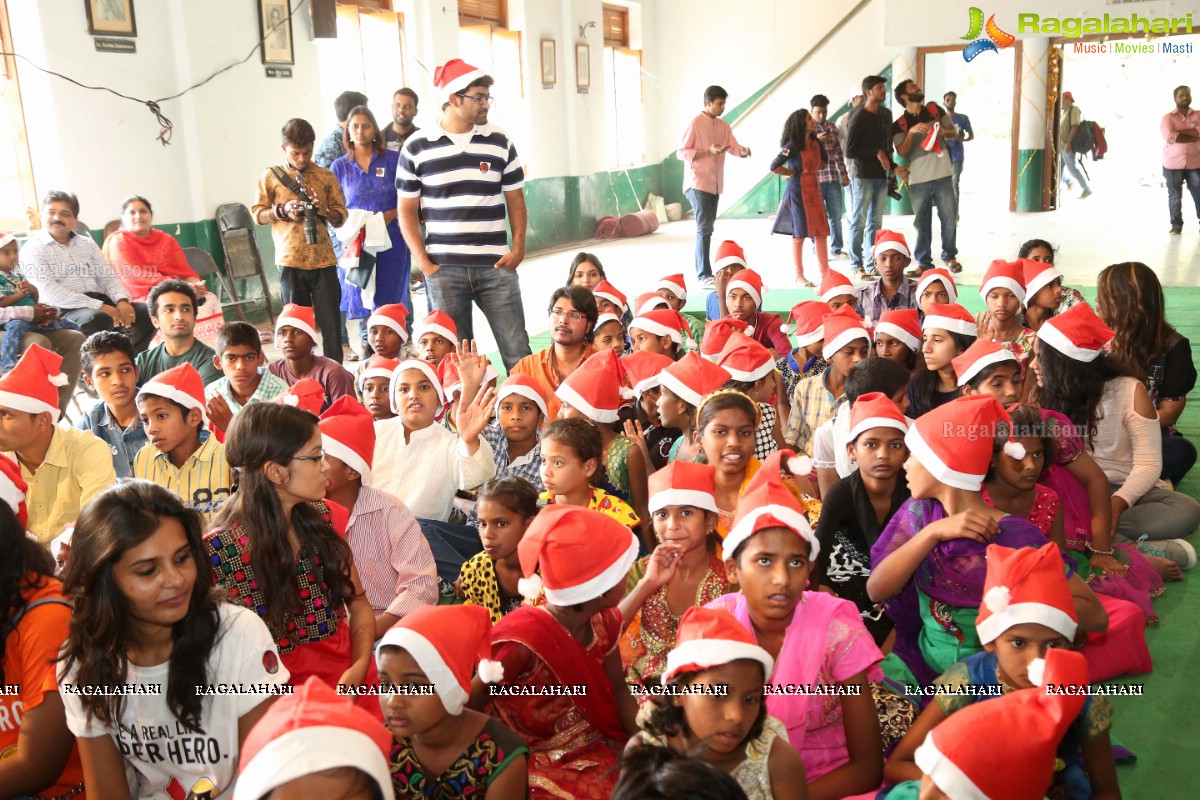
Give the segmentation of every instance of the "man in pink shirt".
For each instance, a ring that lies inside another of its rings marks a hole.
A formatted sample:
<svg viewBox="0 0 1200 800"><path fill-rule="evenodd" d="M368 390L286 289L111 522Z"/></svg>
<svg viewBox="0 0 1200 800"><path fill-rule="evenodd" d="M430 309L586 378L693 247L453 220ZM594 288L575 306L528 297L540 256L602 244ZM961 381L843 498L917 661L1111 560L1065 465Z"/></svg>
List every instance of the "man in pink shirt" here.
<svg viewBox="0 0 1200 800"><path fill-rule="evenodd" d="M696 273L702 288L712 289L714 285L709 255L711 239L720 195L723 189L723 171L726 153L731 152L741 158L750 156L751 150L738 143L729 124L720 119L725 110L727 93L721 86L708 86L704 93L704 110L689 123L683 135L677 156L685 163L684 191L690 202L697 225L695 259Z"/></svg>
<svg viewBox="0 0 1200 800"><path fill-rule="evenodd" d="M1189 87L1181 85L1174 90L1175 109L1162 118L1160 129L1165 142L1164 151L1163 172L1167 186L1171 228L1170 235L1179 235L1182 230L1182 187L1185 181L1196 206L1197 216L1200 217L1200 112L1190 108L1191 96Z"/></svg>

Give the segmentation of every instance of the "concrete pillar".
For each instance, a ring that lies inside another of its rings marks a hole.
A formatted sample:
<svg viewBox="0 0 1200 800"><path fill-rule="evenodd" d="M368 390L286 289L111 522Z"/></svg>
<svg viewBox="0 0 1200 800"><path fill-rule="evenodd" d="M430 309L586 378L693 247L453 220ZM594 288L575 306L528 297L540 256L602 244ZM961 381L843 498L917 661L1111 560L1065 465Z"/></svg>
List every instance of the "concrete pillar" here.
<svg viewBox="0 0 1200 800"><path fill-rule="evenodd" d="M1045 211L1047 206L1043 193L1044 177L1046 170L1053 172L1055 165L1047 162L1045 147L1046 118L1048 105L1048 81L1050 42L1046 37L1022 39L1021 46L1020 96L1018 128L1016 194L1016 212Z"/></svg>
<svg viewBox="0 0 1200 800"><path fill-rule="evenodd" d="M917 47L907 47L899 49L892 63L891 76L891 84L889 88L889 97L885 104L892 110L893 119L899 118L904 112L904 106L897 102L891 92L905 80L916 79L917 71ZM909 215L913 213L910 199L906 189L901 189L901 200L889 199L887 213L898 215ZM893 154L894 160L897 155Z"/></svg>

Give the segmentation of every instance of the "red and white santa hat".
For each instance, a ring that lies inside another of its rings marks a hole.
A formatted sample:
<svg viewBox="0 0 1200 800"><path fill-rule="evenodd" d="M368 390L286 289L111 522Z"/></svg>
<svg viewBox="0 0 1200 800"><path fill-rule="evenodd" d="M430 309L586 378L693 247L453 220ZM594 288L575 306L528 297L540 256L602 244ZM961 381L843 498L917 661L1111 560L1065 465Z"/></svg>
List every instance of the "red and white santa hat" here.
<svg viewBox="0 0 1200 800"><path fill-rule="evenodd" d="M734 380L750 383L757 381L775 370L775 362L769 350L757 341L739 332L733 332L729 338L716 363L728 371Z"/></svg>
<svg viewBox="0 0 1200 800"><path fill-rule="evenodd" d="M440 416L447 402L441 381L433 366L423 359L408 358L402 361L397 367L394 373L390 388L390 402L393 413L401 414L397 394L400 383L400 375L404 372L410 370L419 370L430 381L437 393L438 403L435 412L435 416Z"/></svg>
<svg viewBox="0 0 1200 800"><path fill-rule="evenodd" d="M1114 336L1113 332L1086 303L1080 303L1059 314L1054 316L1044 322L1038 333L1038 338L1041 345L1048 346L1068 357L1080 362L1089 363L1095 360Z"/></svg>
<svg viewBox="0 0 1200 800"><path fill-rule="evenodd" d="M1079 622L1070 588L1063 570L1063 558L1056 544L1049 542L1040 548L1026 547L1014 549L992 544L986 550L987 565L983 598L975 626L982 644L987 644L995 640L1005 631L1016 625L1034 623L1050 628L1070 640L1074 638Z"/></svg>
<svg viewBox="0 0 1200 800"><path fill-rule="evenodd" d="M744 267L748 267L743 249L735 242L731 240L724 240L719 246L714 260L712 264L714 272L719 271L727 267L738 265Z"/></svg>
<svg viewBox="0 0 1200 800"><path fill-rule="evenodd" d="M1011 419L999 402L990 394L977 394L954 399L924 414L909 428L905 441L912 455L935 479L951 487L968 491L978 491L982 485L992 459L995 439L1001 423L1005 423L1011 432Z"/></svg>
<svg viewBox="0 0 1200 800"><path fill-rule="evenodd" d="M941 268L933 268L924 271L917 283L916 295L918 300L929 285L934 282L939 281L943 284L948 296L948 303L957 303L957 287L952 275L948 270Z"/></svg>
<svg viewBox="0 0 1200 800"><path fill-rule="evenodd" d="M620 358L624 367L635 398L640 398L648 390L659 386L662 372L675 363L670 357L657 353L642 351L636 351Z"/></svg>
<svg viewBox="0 0 1200 800"><path fill-rule="evenodd" d="M743 290L754 299L757 309L761 309L763 305L763 300L765 293L761 276L753 270L747 268L736 273L730 280L726 288L726 296L735 289Z"/></svg>
<svg viewBox="0 0 1200 800"><path fill-rule="evenodd" d="M386 631L376 646L375 654L377 662L385 647L397 647L407 651L432 684L447 713L457 716L462 712L470 696L472 679L478 665L479 678L485 683L497 683L504 678L503 664L492 659L490 613L481 605L437 605L421 607L408 614Z"/></svg>
<svg viewBox="0 0 1200 800"><path fill-rule="evenodd" d="M668 652L666 666L661 678L662 685L667 685L678 675L701 671L740 660L758 661L764 668L764 681L772 675L775 661L766 650L758 645L753 635L727 610L693 606L686 611L680 620L675 647Z"/></svg>
<svg viewBox="0 0 1200 800"><path fill-rule="evenodd" d="M715 466L676 460L650 475L648 480L649 496L648 509L651 514L669 506L690 506L709 511L716 514L718 510L715 499Z"/></svg>
<svg viewBox="0 0 1200 800"><path fill-rule="evenodd" d="M59 387L66 385L69 379L61 371L62 360L61 356L36 344L30 344L12 370L0 378L0 407L36 414L49 413L54 421L59 420Z"/></svg>
<svg viewBox="0 0 1200 800"><path fill-rule="evenodd" d="M989 701L970 704L933 728L913 754L916 765L949 800L1042 800L1054 778L1060 742L1083 710L1088 686L1088 661L1082 653L1061 648L1049 649L1045 659L1036 659L1029 669L1031 680L1036 672L1041 673L1035 687L1015 691ZM999 736L979 732L1000 732Z"/></svg>
<svg viewBox="0 0 1200 800"><path fill-rule="evenodd" d="M194 366L190 363L184 363L156 375L144 384L138 391L138 398L148 395L158 396L176 403L187 409L198 409L206 425L208 421L203 380Z"/></svg>
<svg viewBox="0 0 1200 800"><path fill-rule="evenodd" d="M899 341L915 352L921 349L922 337L918 311L914 309L897 309L883 312L873 332L876 339L881 332Z"/></svg>
<svg viewBox="0 0 1200 800"><path fill-rule="evenodd" d="M668 336L676 345L694 347L695 343L690 337L690 329L686 320L678 311L670 308L657 308L641 312L630 322L628 329L639 329L656 336ZM656 294L656 296L665 303L665 299Z"/></svg>
<svg viewBox="0 0 1200 800"><path fill-rule="evenodd" d="M485 71L456 58L448 61L444 64L435 68L434 75L434 86L445 96L461 92L477 80L488 75Z"/></svg>
<svg viewBox="0 0 1200 800"><path fill-rule="evenodd" d="M518 546L518 556L524 577L517 583L522 596L534 600L544 593L550 605L572 606L598 598L625 581L628 571L638 557L639 543L631 530L602 512L571 505L551 505L542 509L529 525Z"/></svg>
<svg viewBox="0 0 1200 800"><path fill-rule="evenodd" d="M523 374L512 374L497 388L496 401L497 412L502 399L512 395L518 395L526 398L534 402L541 412L544 419L548 416L547 403L540 383L531 376Z"/></svg>
<svg viewBox="0 0 1200 800"><path fill-rule="evenodd" d="M384 326L390 328L398 334L402 343L406 343L409 338L406 328L408 309L402 304L396 303L394 304L386 304L374 310L367 320L367 328L378 326ZM419 339L419 334L414 335Z"/></svg>
<svg viewBox="0 0 1200 800"><path fill-rule="evenodd" d="M322 435L322 447L327 454L340 460L360 475L363 483L367 484L370 479L376 438L373 417L353 396L346 395L335 400L320 418L319 425Z"/></svg>
<svg viewBox="0 0 1200 800"><path fill-rule="evenodd" d="M700 405L704 397L720 388L731 379L730 373L725 369L703 358L694 351L690 351L681 359L673 364L661 373L660 384L689 405L696 407Z"/></svg>
<svg viewBox="0 0 1200 800"><path fill-rule="evenodd" d="M287 390L272 401L280 404L294 406L319 417L326 398L325 388L313 378L304 378L291 385Z"/></svg>
<svg viewBox="0 0 1200 800"><path fill-rule="evenodd" d="M789 529L809 543L809 559L815 563L820 550L819 542L804 512L793 493L783 483L781 472L785 466L793 474L808 474L812 468L811 458L798 457L791 450L778 450L765 460L738 500L734 524L722 543L723 553L731 555L756 532L766 529L782 527Z"/></svg>
<svg viewBox="0 0 1200 800"><path fill-rule="evenodd" d="M993 340L987 339L977 339L968 349L958 356L952 359L951 364L957 377L957 386L964 386L987 367L1007 361L1019 363L1014 354Z"/></svg>
<svg viewBox="0 0 1200 800"><path fill-rule="evenodd" d="M1021 267L1023 281L1026 289L1026 297L1031 299L1043 288L1054 281L1063 279L1063 274L1057 270L1053 264L1041 262L1026 258L1020 258L1015 263Z"/></svg>
<svg viewBox="0 0 1200 800"><path fill-rule="evenodd" d="M7 232L0 234L0 248L4 247L8 244L16 241L16 236L12 233Z"/></svg>
<svg viewBox="0 0 1200 800"><path fill-rule="evenodd" d="M904 235L895 231L881 229L876 232L876 239L872 251L872 259L878 257L882 252L895 251L910 259L912 255Z"/></svg>
<svg viewBox="0 0 1200 800"><path fill-rule="evenodd" d="M632 312L635 317L639 317L651 311L661 309L672 310L670 304L667 299L657 292L647 292L639 294L635 299Z"/></svg>
<svg viewBox="0 0 1200 800"><path fill-rule="evenodd" d="M317 330L314 308L290 303L285 305L276 321L274 332L277 336L283 327L291 327L304 332L310 336L315 343L319 340Z"/></svg>
<svg viewBox="0 0 1200 800"><path fill-rule="evenodd" d="M298 778L336 768L355 768L367 774L386 798L393 792L388 762L393 737L376 717L313 675L290 694L279 697L253 727L242 744L234 800L256 800L269 794L276 788Z"/></svg>
<svg viewBox="0 0 1200 800"><path fill-rule="evenodd" d="M816 300L807 300L796 304L792 309L788 319L781 328L784 333L788 334L788 323L795 321L796 346L802 348L812 345L822 340L825 334L823 324L825 315L833 313L827 302Z"/></svg>
<svg viewBox="0 0 1200 800"><path fill-rule="evenodd" d="M457 328L452 318L447 314L438 310L433 310L413 327L413 340L418 342L425 333L433 333L446 339L452 344L458 346Z"/></svg>
<svg viewBox="0 0 1200 800"><path fill-rule="evenodd" d="M606 280L601 280L592 290L594 296L605 299L617 306L622 315L628 308L628 301L626 295L620 291Z"/></svg>
<svg viewBox="0 0 1200 800"><path fill-rule="evenodd" d="M20 468L15 461L5 455L0 455L0 501L7 503L14 513L22 527L26 526L28 519L26 501L28 486L21 474Z"/></svg>
<svg viewBox="0 0 1200 800"><path fill-rule="evenodd" d="M661 278L656 285L656 290L665 290L669 291L681 301L686 303L687 295L687 291L685 279L683 274L675 274Z"/></svg>
<svg viewBox="0 0 1200 800"><path fill-rule="evenodd" d="M984 276L980 291L980 296L986 302L988 293L994 289L1007 289L1015 295L1020 303L1024 304L1026 293L1022 267L1016 262L1008 262L1002 259L992 261Z"/></svg>
<svg viewBox="0 0 1200 800"><path fill-rule="evenodd" d="M621 325L621 318L612 313L603 313L598 316L593 331L599 331L602 326L611 322L615 322Z"/></svg>
<svg viewBox="0 0 1200 800"><path fill-rule="evenodd" d="M459 369L460 362L457 352L451 352L444 356L437 366L437 372L447 402L453 402L456 395L460 394L463 384ZM488 360L483 379L483 385L498 379L498 373Z"/></svg>
<svg viewBox="0 0 1200 800"><path fill-rule="evenodd" d="M555 393L561 401L577 409L593 422L609 424L619 421L619 408L634 394L626 385L626 376L619 352L615 349L608 349L589 356L578 368L574 370L558 388Z"/></svg>
<svg viewBox="0 0 1200 800"><path fill-rule="evenodd" d="M834 269L829 269L823 277L818 291L820 300L828 305L834 298L841 296L857 297L857 292L850 279L842 273Z"/></svg>
<svg viewBox="0 0 1200 800"><path fill-rule="evenodd" d="M725 317L714 320L709 320L705 326L699 351L702 357L716 363L731 335L736 332L748 335L753 334L753 327L743 320L731 317Z"/></svg>
<svg viewBox="0 0 1200 800"><path fill-rule="evenodd" d="M978 337L978 327L975 318L963 307L957 303L945 304L931 303L926 310L925 316L922 322L922 330L939 329L974 338Z"/></svg>
<svg viewBox="0 0 1200 800"><path fill-rule="evenodd" d="M846 440L852 441L864 432L873 428L888 427L906 433L909 427L908 422L898 406L886 395L880 392L871 392L858 397L851 407L850 430Z"/></svg>
<svg viewBox="0 0 1200 800"><path fill-rule="evenodd" d="M822 352L823 358L827 361L842 348L858 338L864 339L869 345L871 340L863 322L849 305L844 305L823 317L824 337Z"/></svg>
<svg viewBox="0 0 1200 800"><path fill-rule="evenodd" d="M361 390L367 379L371 378L380 377L388 378L390 381L397 366L399 365L400 361L396 359L389 359L376 354L371 356L360 373L359 376L359 389Z"/></svg>

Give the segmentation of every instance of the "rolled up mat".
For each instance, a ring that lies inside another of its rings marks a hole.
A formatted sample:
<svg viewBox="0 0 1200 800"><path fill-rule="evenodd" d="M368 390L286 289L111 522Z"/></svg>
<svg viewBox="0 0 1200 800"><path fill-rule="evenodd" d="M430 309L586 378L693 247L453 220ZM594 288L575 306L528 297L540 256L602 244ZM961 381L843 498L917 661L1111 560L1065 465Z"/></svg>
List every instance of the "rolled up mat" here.
<svg viewBox="0 0 1200 800"><path fill-rule="evenodd" d="M648 208L643 210L622 216L620 220L620 228L624 236L629 237L641 236L656 231L660 225L656 213Z"/></svg>

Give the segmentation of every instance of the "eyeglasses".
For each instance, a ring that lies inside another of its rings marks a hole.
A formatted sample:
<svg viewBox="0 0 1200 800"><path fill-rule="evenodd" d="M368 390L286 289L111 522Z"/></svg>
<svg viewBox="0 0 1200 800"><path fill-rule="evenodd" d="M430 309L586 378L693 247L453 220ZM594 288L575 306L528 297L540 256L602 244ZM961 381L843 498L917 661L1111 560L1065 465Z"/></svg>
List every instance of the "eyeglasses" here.
<svg viewBox="0 0 1200 800"><path fill-rule="evenodd" d="M480 105L495 105L497 101L495 96L489 95L471 95L460 93L459 96L465 99L469 99Z"/></svg>
<svg viewBox="0 0 1200 800"><path fill-rule="evenodd" d="M318 462L323 460L327 457L325 451L322 449L317 455L307 456L293 456L291 460L296 461L313 461Z"/></svg>
<svg viewBox="0 0 1200 800"><path fill-rule="evenodd" d="M550 319L567 320L571 322L580 322L586 319L586 314L576 311L567 311L554 309L549 312Z"/></svg>

